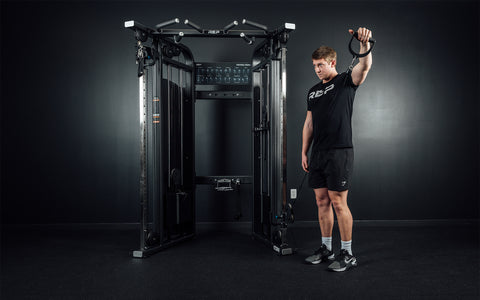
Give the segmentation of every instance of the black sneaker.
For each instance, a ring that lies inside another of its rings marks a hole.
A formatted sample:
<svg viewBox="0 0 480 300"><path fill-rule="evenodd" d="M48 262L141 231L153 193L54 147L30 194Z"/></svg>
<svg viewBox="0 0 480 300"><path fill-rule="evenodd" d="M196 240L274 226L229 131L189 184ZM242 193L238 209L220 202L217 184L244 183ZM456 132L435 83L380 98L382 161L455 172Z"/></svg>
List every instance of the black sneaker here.
<svg viewBox="0 0 480 300"><path fill-rule="evenodd" d="M356 258L352 255L349 254L347 250L343 249L342 249L339 254L336 258L334 262L328 266L328 269L332 271L336 271L338 272L345 271L352 267L356 267L357 266L357 262Z"/></svg>
<svg viewBox="0 0 480 300"><path fill-rule="evenodd" d="M318 264L322 262L323 261L329 260L333 260L335 256L334 257L333 251L327 249L327 248L324 243L318 250L314 252L314 254L310 256L305 259L305 262L311 264Z"/></svg>

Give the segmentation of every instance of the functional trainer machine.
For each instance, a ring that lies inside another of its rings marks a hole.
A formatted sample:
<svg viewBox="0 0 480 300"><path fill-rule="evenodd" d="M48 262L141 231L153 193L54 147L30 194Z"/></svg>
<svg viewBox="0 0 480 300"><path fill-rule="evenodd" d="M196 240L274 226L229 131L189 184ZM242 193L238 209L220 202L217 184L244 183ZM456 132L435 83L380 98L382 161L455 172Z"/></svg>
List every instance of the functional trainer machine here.
<svg viewBox="0 0 480 300"><path fill-rule="evenodd" d="M274 30L270 30L264 25L244 19L242 23L249 30L234 30L240 23L235 21L220 29L204 29L189 20L183 22L190 28L177 29L165 28L177 24L181 21L178 18L158 24L153 29L134 21L125 21L125 27L133 30L136 41L136 62L138 66L140 126L140 189L141 220L140 248L132 252L134 257L143 258L170 246L191 238L195 235L195 189L197 184L214 184L217 191L231 191L243 184L253 184L253 204L252 233L254 237L266 243L281 255L293 254L292 250L287 241L287 224L293 217L287 204L286 139L286 45L289 39L289 33L295 29L295 24L287 23ZM252 138L253 176L207 176L197 177L195 171L195 99L242 99L252 101ZM196 63L189 48L180 42L183 37L210 38L239 38L250 44L256 43L256 39L262 39L254 49L251 62L243 63Z"/></svg>

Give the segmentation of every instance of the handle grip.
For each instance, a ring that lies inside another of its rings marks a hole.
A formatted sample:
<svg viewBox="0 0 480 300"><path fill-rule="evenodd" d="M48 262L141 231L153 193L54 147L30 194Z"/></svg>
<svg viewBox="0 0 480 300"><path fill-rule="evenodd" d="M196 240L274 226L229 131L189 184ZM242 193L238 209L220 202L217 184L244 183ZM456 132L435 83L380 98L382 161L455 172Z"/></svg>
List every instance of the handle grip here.
<svg viewBox="0 0 480 300"><path fill-rule="evenodd" d="M198 25L192 22L187 19L184 22L184 24L189 26L201 33L203 33L203 29Z"/></svg>
<svg viewBox="0 0 480 300"><path fill-rule="evenodd" d="M160 23L155 26L157 30L162 29L164 27L169 26L175 24L177 24L181 21L177 18L174 19Z"/></svg>
<svg viewBox="0 0 480 300"><path fill-rule="evenodd" d="M228 33L229 30L234 27L238 25L238 23L236 20L234 21L226 26L225 26L223 30L225 32L223 33Z"/></svg>
<svg viewBox="0 0 480 300"><path fill-rule="evenodd" d="M352 42L354 38L358 39L358 33L356 32L355 31L351 38L349 44L349 50L352 55L356 58L359 58L367 56L373 49L377 40L370 38L369 41L372 44L369 50L365 53L360 54L355 52L354 51L352 48Z"/></svg>
<svg viewBox="0 0 480 300"><path fill-rule="evenodd" d="M376 40L372 38L369 38L369 42L373 44L377 41ZM353 37L356 37L354 38L358 39L358 32L354 32Z"/></svg>
<svg viewBox="0 0 480 300"><path fill-rule="evenodd" d="M251 21L244 19L243 18L242 24L248 25L254 27L255 27L264 31L268 31L268 27L264 25Z"/></svg>
<svg viewBox="0 0 480 300"><path fill-rule="evenodd" d="M253 36L252 38L251 38L247 36L244 32L241 32L240 34L240 38L241 36L249 45L253 44L254 40Z"/></svg>

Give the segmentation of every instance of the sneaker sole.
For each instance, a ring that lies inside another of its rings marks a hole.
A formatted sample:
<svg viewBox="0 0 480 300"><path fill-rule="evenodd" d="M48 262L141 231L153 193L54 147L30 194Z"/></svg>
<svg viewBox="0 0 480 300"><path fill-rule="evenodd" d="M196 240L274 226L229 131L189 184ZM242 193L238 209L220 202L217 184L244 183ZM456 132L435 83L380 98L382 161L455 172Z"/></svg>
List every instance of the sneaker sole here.
<svg viewBox="0 0 480 300"><path fill-rule="evenodd" d="M357 266L357 262L355 261L353 262L349 265L346 266L342 268L332 269L334 268L329 268L329 270L337 272L342 272L347 270L351 268L351 267L355 267Z"/></svg>
<svg viewBox="0 0 480 300"><path fill-rule="evenodd" d="M319 260L317 261L312 261L314 262L306 261L305 262L305 263L315 265L320 264L322 262L327 261L325 260ZM328 257L327 256L327 260L329 260L329 261L333 261L335 257L335 255L333 254L331 255Z"/></svg>

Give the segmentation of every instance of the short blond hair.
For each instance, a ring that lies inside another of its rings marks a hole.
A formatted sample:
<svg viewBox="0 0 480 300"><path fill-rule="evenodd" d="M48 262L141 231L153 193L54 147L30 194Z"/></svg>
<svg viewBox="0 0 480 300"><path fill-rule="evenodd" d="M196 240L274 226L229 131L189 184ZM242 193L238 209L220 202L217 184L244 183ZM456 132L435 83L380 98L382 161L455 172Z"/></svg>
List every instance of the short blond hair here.
<svg viewBox="0 0 480 300"><path fill-rule="evenodd" d="M321 46L321 47L315 50L312 54L312 59L316 59L314 60L320 59L324 59L329 63L331 63L334 59L336 62L337 55L334 49L331 48L327 46Z"/></svg>

